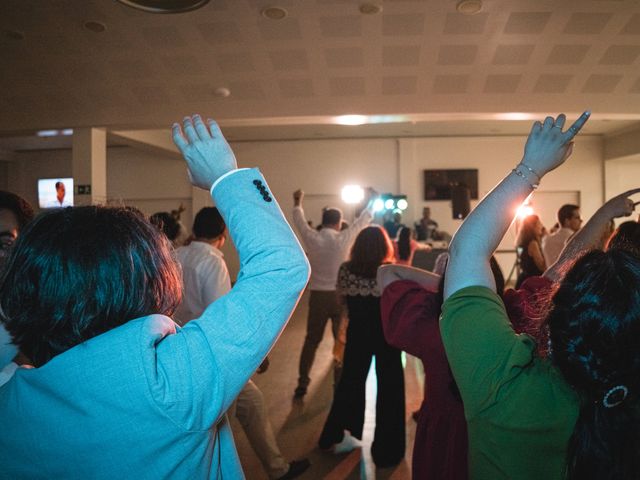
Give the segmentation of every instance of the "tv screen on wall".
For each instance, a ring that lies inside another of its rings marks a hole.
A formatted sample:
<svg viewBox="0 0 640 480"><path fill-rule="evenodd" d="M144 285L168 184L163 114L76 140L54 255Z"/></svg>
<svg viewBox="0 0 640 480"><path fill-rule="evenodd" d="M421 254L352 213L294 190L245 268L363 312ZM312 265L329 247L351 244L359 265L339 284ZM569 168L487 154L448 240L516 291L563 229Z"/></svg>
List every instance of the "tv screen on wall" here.
<svg viewBox="0 0 640 480"><path fill-rule="evenodd" d="M451 187L456 185L469 187L470 193L470 199L478 199L478 169L435 169L433 170L424 170L424 200L449 200L452 198L451 193Z"/></svg>
<svg viewBox="0 0 640 480"><path fill-rule="evenodd" d="M38 179L38 200L40 208L57 208L73 206L74 194L74 185L73 178L48 178L48 179Z"/></svg>

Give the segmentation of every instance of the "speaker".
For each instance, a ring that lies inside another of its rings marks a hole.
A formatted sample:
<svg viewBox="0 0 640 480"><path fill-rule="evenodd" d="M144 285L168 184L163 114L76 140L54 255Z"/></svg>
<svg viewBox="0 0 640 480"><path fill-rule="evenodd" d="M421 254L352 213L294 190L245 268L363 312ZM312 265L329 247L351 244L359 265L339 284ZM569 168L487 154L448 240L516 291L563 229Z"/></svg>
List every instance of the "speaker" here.
<svg viewBox="0 0 640 480"><path fill-rule="evenodd" d="M452 207L453 219L464 219L470 213L470 204L471 192L468 186L459 184L451 185L451 193Z"/></svg>

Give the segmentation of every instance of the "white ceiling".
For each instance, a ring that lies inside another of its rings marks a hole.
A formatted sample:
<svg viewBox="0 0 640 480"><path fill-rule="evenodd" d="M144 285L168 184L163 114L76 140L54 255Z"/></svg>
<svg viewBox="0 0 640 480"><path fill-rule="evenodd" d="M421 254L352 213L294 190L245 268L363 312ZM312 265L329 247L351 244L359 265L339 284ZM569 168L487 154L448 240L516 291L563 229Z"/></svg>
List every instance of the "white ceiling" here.
<svg viewBox="0 0 640 480"><path fill-rule="evenodd" d="M231 137L235 140L361 136L502 135L526 133L532 117L563 111L575 115L588 107L595 112L587 134L608 134L640 125L640 0L484 0L482 12L468 17L455 11L457 0L369 0L384 8L379 15L360 14L361 0L215 0L195 12L172 15L142 13L111 0L4 0L0 20L0 136L14 138L0 142L0 149L28 148L14 139L39 129L96 126L118 129L164 128L188 113L195 112L218 119ZM376 116L371 125L352 127L334 126L334 115L357 114ZM259 13L267 5L279 5L288 11L287 18L274 22ZM83 27L88 20L105 24L105 31L98 34ZM217 98L213 92L220 86L232 90L228 98Z"/></svg>

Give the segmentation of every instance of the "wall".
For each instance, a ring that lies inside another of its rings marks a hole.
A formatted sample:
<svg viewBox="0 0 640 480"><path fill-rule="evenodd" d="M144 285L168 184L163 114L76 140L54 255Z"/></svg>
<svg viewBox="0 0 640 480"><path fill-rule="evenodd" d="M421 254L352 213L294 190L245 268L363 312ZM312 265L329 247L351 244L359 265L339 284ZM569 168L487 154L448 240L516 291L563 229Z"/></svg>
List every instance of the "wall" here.
<svg viewBox="0 0 640 480"><path fill-rule="evenodd" d="M375 187L379 192L406 193L410 204L403 220L409 225L420 216L422 207L428 204L442 229L454 233L462 222L452 219L450 202L424 202L422 195L423 170L429 168L477 168L479 172L479 192L481 198L521 160L525 137L439 137L404 139L365 139L247 142L232 143L240 167L259 167L267 178L270 188L289 219L292 205L292 192L300 187L306 192L305 203L307 216L315 224L319 223L321 206L334 203L344 209L347 220L354 214L351 207L342 204L339 196L342 185L352 183ZM189 228L192 220L191 201L198 208L207 201L205 192L195 194L188 183L183 163L172 158L127 147L107 149L107 191L111 202L122 202L142 209L146 213L176 208L182 202L187 208L182 220ZM583 217L587 218L601 205L604 195L602 138L582 136L578 139L573 156L561 167L546 177L540 190L533 195L532 202L536 207L536 196L575 195L580 199ZM19 160L9 165L9 184L31 201L36 201L35 185L39 177L71 175L71 151L64 150L18 154ZM233 277L238 272L238 261L231 244L224 249ZM544 206L543 220L547 226L551 226L555 212L554 202L538 202ZM508 270L513 262L513 256L500 257L503 269ZM501 247L513 249L513 228ZM625 173L619 173L618 178L625 178Z"/></svg>
<svg viewBox="0 0 640 480"><path fill-rule="evenodd" d="M622 159L612 160L605 161L606 194L606 198L610 198L622 192L635 188L640 187L640 155L636 155L631 157L626 157ZM634 197L636 201L640 200L640 195L637 193Z"/></svg>

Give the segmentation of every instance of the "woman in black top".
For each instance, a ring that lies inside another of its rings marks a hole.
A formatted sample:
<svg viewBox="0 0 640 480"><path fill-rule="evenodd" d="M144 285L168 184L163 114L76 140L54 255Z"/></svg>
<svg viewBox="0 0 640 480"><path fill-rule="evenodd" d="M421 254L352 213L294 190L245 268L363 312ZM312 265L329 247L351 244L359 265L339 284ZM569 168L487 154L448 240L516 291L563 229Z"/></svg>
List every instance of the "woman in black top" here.
<svg viewBox="0 0 640 480"><path fill-rule="evenodd" d="M338 276L337 289L346 302L349 318L342 376L335 391L333 403L319 441L320 448L327 450L342 441L345 429L358 439L362 438L365 407L365 383L373 355L376 360L377 391L376 412L376 426L371 452L374 463L379 467L388 467L398 464L405 456L405 406L404 381L400 350L390 346L384 339L380 313L380 293L376 280L377 269L380 265L393 262L394 250L386 231L378 226L371 226L364 229L357 237L351 251L350 260L341 265Z"/></svg>

